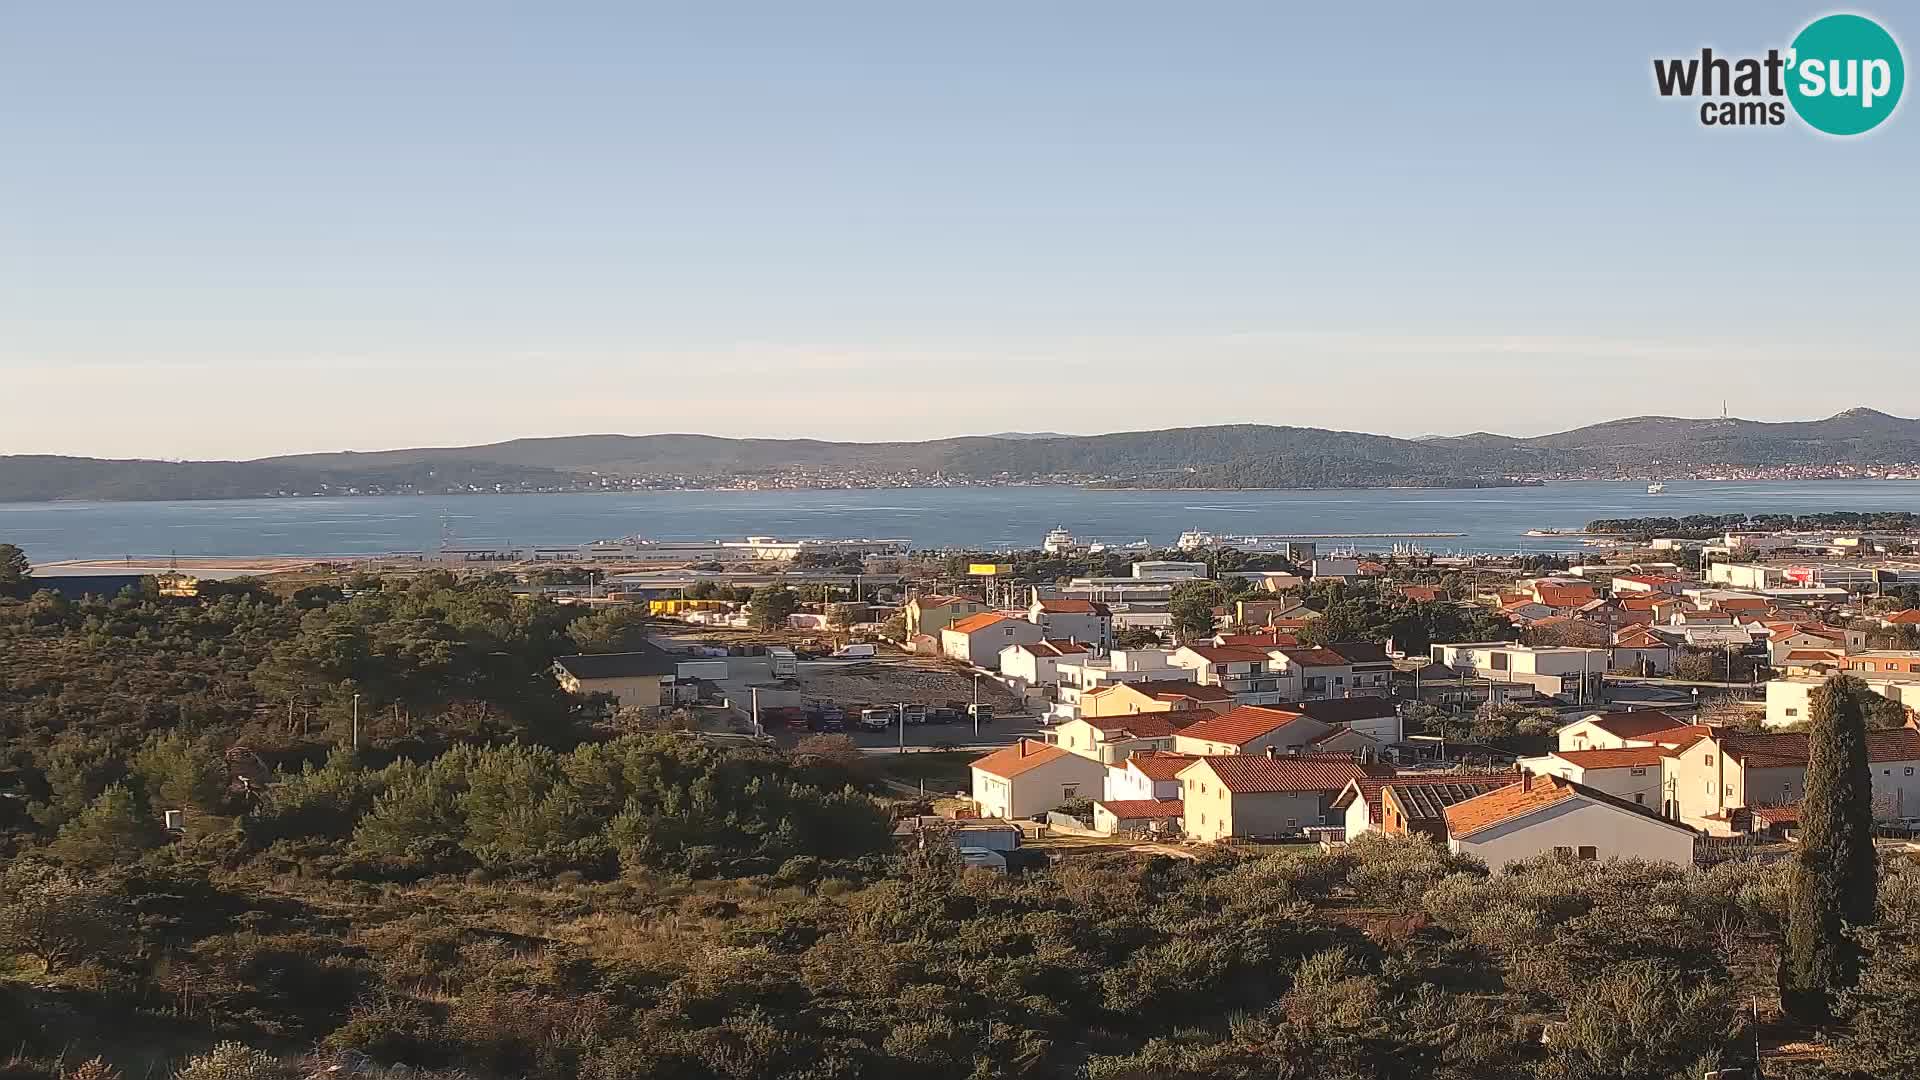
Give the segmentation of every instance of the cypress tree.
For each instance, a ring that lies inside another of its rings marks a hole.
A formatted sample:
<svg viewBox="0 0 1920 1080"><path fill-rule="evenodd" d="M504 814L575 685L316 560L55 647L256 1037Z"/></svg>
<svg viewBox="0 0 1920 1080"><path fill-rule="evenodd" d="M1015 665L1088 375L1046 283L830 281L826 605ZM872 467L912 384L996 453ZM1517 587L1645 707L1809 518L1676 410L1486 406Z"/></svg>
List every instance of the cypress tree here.
<svg viewBox="0 0 1920 1080"><path fill-rule="evenodd" d="M1872 778L1866 747L1867 686L1857 679L1842 675L1831 678L1812 695L1805 796L1800 815L1800 847L1790 883L1790 924L1781 973L1782 1006L1794 1016L1813 1023L1829 1019L1836 996L1856 982L1860 963L1859 946L1845 934L1845 927L1872 924L1876 908L1876 855L1873 847Z"/></svg>

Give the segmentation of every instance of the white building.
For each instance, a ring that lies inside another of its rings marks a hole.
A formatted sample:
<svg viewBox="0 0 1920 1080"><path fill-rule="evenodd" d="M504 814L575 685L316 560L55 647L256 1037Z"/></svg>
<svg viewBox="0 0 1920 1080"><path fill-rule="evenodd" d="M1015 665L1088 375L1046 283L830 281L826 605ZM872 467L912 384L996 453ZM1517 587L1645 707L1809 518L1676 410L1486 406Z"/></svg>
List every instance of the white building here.
<svg viewBox="0 0 1920 1080"><path fill-rule="evenodd" d="M1132 754L1123 763L1108 767L1102 798L1109 801L1167 800L1180 798L1182 790L1179 772L1197 759L1191 755L1169 752L1142 751Z"/></svg>
<svg viewBox="0 0 1920 1080"><path fill-rule="evenodd" d="M1515 643L1496 641L1431 645L1431 659L1433 663L1465 674L1494 681L1526 683L1545 695L1581 697L1588 701L1599 701L1604 677L1610 666L1609 650L1601 648L1545 647L1537 648Z"/></svg>
<svg viewBox="0 0 1920 1080"><path fill-rule="evenodd" d="M1542 756L1519 759L1518 765L1526 772L1562 777L1643 807L1658 810L1663 806L1663 761L1674 752L1659 746L1579 750L1556 750Z"/></svg>
<svg viewBox="0 0 1920 1080"><path fill-rule="evenodd" d="M1032 740L1023 739L972 762L972 794L983 816L1011 819L1032 817L1074 799L1090 799L1101 793L1107 768L1098 761Z"/></svg>
<svg viewBox="0 0 1920 1080"><path fill-rule="evenodd" d="M1445 807L1449 849L1457 854L1476 856L1496 874L1510 863L1549 854L1584 860L1633 859L1693 866L1696 833L1649 810L1557 775L1533 775L1524 781Z"/></svg>
<svg viewBox="0 0 1920 1080"><path fill-rule="evenodd" d="M1076 641L1093 646L1096 651L1104 652L1113 645L1113 620L1111 612L1105 604L1083 599L1043 599L1036 595L1028 608L1028 620L1040 627L1046 639Z"/></svg>
<svg viewBox="0 0 1920 1080"><path fill-rule="evenodd" d="M1024 642L1006 646L1000 652L998 669L1014 688L1021 690L1036 686L1053 686L1059 682L1058 665L1062 663L1079 663L1091 655L1089 646L1077 642L1061 640L1043 640L1035 642Z"/></svg>
<svg viewBox="0 0 1920 1080"><path fill-rule="evenodd" d="M1805 722L1811 718L1811 695L1827 680L1816 676L1790 676L1771 680L1765 684L1766 700L1765 726L1771 728L1785 727ZM1860 679L1875 693L1920 712L1920 675L1872 674L1861 670L1848 673Z"/></svg>
<svg viewBox="0 0 1920 1080"><path fill-rule="evenodd" d="M943 656L982 668L997 670L1002 650L1009 645L1036 642L1044 638L1042 627L1026 620L995 612L982 612L957 621L941 630L940 635Z"/></svg>

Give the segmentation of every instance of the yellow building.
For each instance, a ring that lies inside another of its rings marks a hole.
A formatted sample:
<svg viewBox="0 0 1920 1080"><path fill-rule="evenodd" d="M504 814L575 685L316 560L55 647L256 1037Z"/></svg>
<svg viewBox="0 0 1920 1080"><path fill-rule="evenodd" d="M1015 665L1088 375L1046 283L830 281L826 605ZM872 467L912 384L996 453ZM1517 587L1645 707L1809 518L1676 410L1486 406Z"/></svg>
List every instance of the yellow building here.
<svg viewBox="0 0 1920 1080"><path fill-rule="evenodd" d="M664 703L663 684L671 679L677 669L673 657L658 648L635 652L562 656L555 660L554 672L561 689L579 698L606 693L620 706L657 707Z"/></svg>
<svg viewBox="0 0 1920 1080"><path fill-rule="evenodd" d="M909 636L936 635L958 620L988 610L984 602L967 597L954 595L916 596L908 601L905 610L906 628Z"/></svg>
<svg viewBox="0 0 1920 1080"><path fill-rule="evenodd" d="M1135 684L1113 683L1084 693L1079 702L1081 716L1089 718L1100 718L1180 711L1205 710L1214 713L1224 713L1232 707L1232 695L1221 688L1177 681L1154 681Z"/></svg>
<svg viewBox="0 0 1920 1080"><path fill-rule="evenodd" d="M160 595L164 597L197 597L199 590L200 580L193 576L175 571L155 575L155 581Z"/></svg>

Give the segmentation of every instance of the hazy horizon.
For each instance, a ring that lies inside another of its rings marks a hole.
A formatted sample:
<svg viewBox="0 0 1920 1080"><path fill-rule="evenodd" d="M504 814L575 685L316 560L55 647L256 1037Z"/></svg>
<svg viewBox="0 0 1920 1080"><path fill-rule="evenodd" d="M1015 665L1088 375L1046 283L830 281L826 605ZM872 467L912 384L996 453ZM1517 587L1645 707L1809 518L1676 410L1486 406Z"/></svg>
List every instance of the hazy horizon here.
<svg viewBox="0 0 1920 1080"><path fill-rule="evenodd" d="M486 443L606 431L891 442L1005 431L1108 432L1255 422L1414 437L1486 431L1525 437L1641 414L1808 421L1860 405L1920 415L1912 254L1920 244L1919 156L1910 104L1871 136L1839 141L1797 127L1713 130L1652 88L1651 57L1781 46L1826 4L1640 5L1597 12L1532 4L1306 11L1240 0L1178 10L1140 0L928 9L867 0L684 6L577 0L539 9L432 1L278 9L218 0L166 6L21 6L0 31L0 311L0 452L198 460ZM1888 28L1920 41L1900 10Z"/></svg>

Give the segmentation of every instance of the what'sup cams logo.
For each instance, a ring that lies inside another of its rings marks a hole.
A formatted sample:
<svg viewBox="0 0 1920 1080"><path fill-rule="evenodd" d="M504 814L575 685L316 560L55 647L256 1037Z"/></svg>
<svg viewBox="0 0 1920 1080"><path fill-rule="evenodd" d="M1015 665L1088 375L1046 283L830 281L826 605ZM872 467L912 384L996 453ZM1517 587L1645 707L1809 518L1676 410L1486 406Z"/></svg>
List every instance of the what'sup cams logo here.
<svg viewBox="0 0 1920 1080"><path fill-rule="evenodd" d="M1788 109L1812 129L1834 136L1860 135L1882 124L1897 108L1904 86L1904 62L1897 41L1876 21L1856 14L1832 14L1804 26L1785 50L1769 49L1764 57L1727 58L1704 47L1697 57L1658 58L1653 61L1655 85L1661 97L1700 98L1699 123L1709 127L1780 126L1787 122Z"/></svg>

